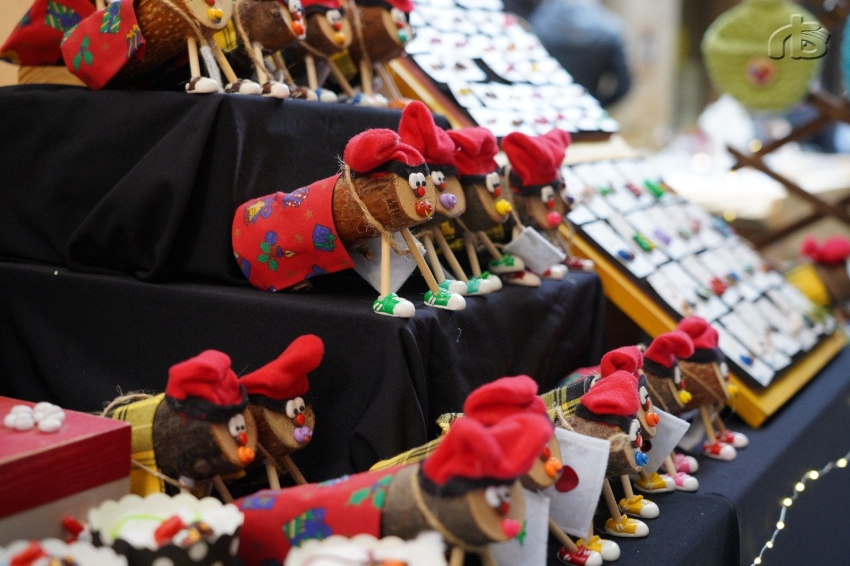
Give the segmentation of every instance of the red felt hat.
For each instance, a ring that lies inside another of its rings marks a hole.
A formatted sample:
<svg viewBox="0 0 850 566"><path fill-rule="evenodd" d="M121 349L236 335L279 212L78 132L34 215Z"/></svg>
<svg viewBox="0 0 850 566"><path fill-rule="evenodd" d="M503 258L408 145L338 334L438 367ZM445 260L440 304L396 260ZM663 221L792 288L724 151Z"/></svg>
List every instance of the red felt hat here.
<svg viewBox="0 0 850 566"><path fill-rule="evenodd" d="M548 417L546 405L537 395L538 385L532 378L524 375L513 377L505 377L480 387L471 393L467 398L464 405L464 415L474 419L487 426L491 426L512 415L527 413L539 414Z"/></svg>
<svg viewBox="0 0 850 566"><path fill-rule="evenodd" d="M566 148L571 144L571 137L569 133L558 128L554 128L542 136L541 139L549 144L552 160L555 165L559 167L563 162L565 158Z"/></svg>
<svg viewBox="0 0 850 566"><path fill-rule="evenodd" d="M309 13L315 10L323 12L329 10L341 10L341 5L339 0L301 0L302 6L305 12Z"/></svg>
<svg viewBox="0 0 850 566"><path fill-rule="evenodd" d="M169 375L165 393L169 397L177 401L202 400L212 405L224 407L238 405L243 402L243 391L231 367L231 360L229 356L219 351L213 350L207 350L192 358L174 365L169 370Z"/></svg>
<svg viewBox="0 0 850 566"><path fill-rule="evenodd" d="M354 172L364 174L376 169L389 162L397 162L408 167L415 167L424 165L425 161L421 154L414 148L402 142L398 134L388 129L370 129L355 136L349 141L344 151L343 160Z"/></svg>
<svg viewBox="0 0 850 566"><path fill-rule="evenodd" d="M457 130L449 130L447 133L455 145L454 159L459 175L486 175L497 170L498 165L494 158L499 151L497 140L489 129L482 127L470 127Z"/></svg>
<svg viewBox="0 0 850 566"><path fill-rule="evenodd" d="M493 426L487 427L472 418L463 418L454 423L437 448L422 464L422 472L432 482L440 486L453 479L512 481L528 472L552 435L552 425L548 418L540 415L527 413L506 417Z"/></svg>
<svg viewBox="0 0 850 566"><path fill-rule="evenodd" d="M719 338L717 331L704 319L698 316L690 316L682 319L678 324L677 329L685 333L692 339L693 345L695 350L706 349L714 349L718 348Z"/></svg>
<svg viewBox="0 0 850 566"><path fill-rule="evenodd" d="M677 358L682 359L686 359L692 356L694 352L694 345L689 335L680 330L676 330L662 334L655 338L644 353L644 358L666 368L671 368L676 365Z"/></svg>
<svg viewBox="0 0 850 566"><path fill-rule="evenodd" d="M420 153L431 169L437 166L446 166L455 167L455 144L445 131L436 125L431 112L426 105L418 101L413 101L405 107L402 113L398 131L402 142L411 146Z"/></svg>
<svg viewBox="0 0 850 566"><path fill-rule="evenodd" d="M324 350L323 341L317 336L308 334L296 338L277 359L259 369L240 378L249 395L259 395L275 401L281 401L291 399L305 394L309 388L307 374L317 368L323 358Z"/></svg>
<svg viewBox="0 0 850 566"><path fill-rule="evenodd" d="M618 370L600 380L586 393L581 397L580 402L586 409L597 415L606 415L629 418L633 418L640 408L640 404L633 374L626 371Z"/></svg>
<svg viewBox="0 0 850 566"><path fill-rule="evenodd" d="M637 377L638 369L643 368L643 356L640 350L635 346L626 346L611 351L605 354L601 361L600 369L602 377L606 377L619 370L624 370Z"/></svg>
<svg viewBox="0 0 850 566"><path fill-rule="evenodd" d="M524 186L538 186L550 184L557 179L561 161L555 159L555 145L552 139L541 136L532 137L519 132L512 132L503 138L501 147L509 159L512 170L519 178Z"/></svg>
<svg viewBox="0 0 850 566"><path fill-rule="evenodd" d="M402 11L409 14L414 8L414 3L410 0L385 0L392 8L397 8Z"/></svg>
<svg viewBox="0 0 850 566"><path fill-rule="evenodd" d="M845 262L850 256L850 239L839 236L828 237L820 246L813 236L809 235L804 240L801 247L801 253L809 257L814 261L818 263L829 264L839 264Z"/></svg>

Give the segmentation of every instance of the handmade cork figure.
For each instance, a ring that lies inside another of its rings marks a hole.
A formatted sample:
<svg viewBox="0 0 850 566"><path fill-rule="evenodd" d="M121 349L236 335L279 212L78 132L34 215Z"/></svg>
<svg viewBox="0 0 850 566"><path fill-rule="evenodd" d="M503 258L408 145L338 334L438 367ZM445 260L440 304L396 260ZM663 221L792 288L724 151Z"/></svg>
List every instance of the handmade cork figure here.
<svg viewBox="0 0 850 566"><path fill-rule="evenodd" d="M829 299L821 299L814 301L824 305L831 303L846 316L850 314L850 269L848 269L848 259L850 259L850 239L840 236L829 237L819 244L813 236L809 235L804 240L801 246L801 254L813 262L815 271L822 284L820 288L825 288Z"/></svg>
<svg viewBox="0 0 850 566"><path fill-rule="evenodd" d="M303 335L298 338L274 361L259 369L240 378L240 382L248 393L250 411L256 423L258 432L258 450L262 453L270 487L274 489L280 488L278 470L282 468L288 472L298 484L307 483L289 455L307 446L312 438L315 425L315 417L309 392L308 373L316 369L322 360L324 349L323 341L315 335Z"/></svg>
<svg viewBox="0 0 850 566"><path fill-rule="evenodd" d="M279 490L261 491L237 502L245 517L239 548L240 557L247 566L258 566L268 560L284 559L291 547L313 538L326 538L332 535L352 536L365 533L376 537L395 536L408 540L427 530L437 530L451 547L451 566L461 566L467 551L479 554L485 566L494 564L486 545L511 539L520 533L525 514L522 488L517 479L528 472L539 458L552 433L551 423L537 415L523 414L510 417L489 428L472 419L459 419L437 448L423 463L358 474L318 484Z"/></svg>
<svg viewBox="0 0 850 566"><path fill-rule="evenodd" d="M648 457L640 450L642 445L641 426L637 416L640 406L635 377L627 371L619 370L597 381L581 398L574 415L567 420L568 425L576 432L597 438L606 439L611 443L608 468L606 474L610 478L640 472ZM605 522L605 532L615 536L632 538L648 536L648 526L640 520L630 518L620 512L618 503L608 482L603 482L603 495L611 517Z"/></svg>
<svg viewBox="0 0 850 566"><path fill-rule="evenodd" d="M509 133L502 141L502 148L511 163L505 172L514 196L515 211L514 218L516 222L514 238L519 236L517 230L523 229L526 223L542 233L562 255L569 256L569 247L558 230L564 220L569 208L560 195L564 184L560 171L567 147L571 141L568 133L554 128L545 135L534 137L517 132ZM539 270L538 274L547 279L563 279L567 272L567 266L559 262Z"/></svg>
<svg viewBox="0 0 850 566"><path fill-rule="evenodd" d="M334 102L337 98L334 92L325 89L319 90L320 84L317 73L315 60L317 56L323 59L337 81L349 97L353 96L353 91L348 82L333 61L332 57L345 52L351 45L354 35L350 22L345 16L345 11L339 0L305 0L303 3L307 20L307 29L305 42L301 44L304 51L304 58L307 74L309 88L320 93L320 100Z"/></svg>
<svg viewBox="0 0 850 566"><path fill-rule="evenodd" d="M459 217L467 209L463 190L458 179L458 172L455 163L455 145L447 133L435 124L430 110L421 102L416 101L409 104L403 111L399 126L399 134L403 142L409 144L422 154L430 170L430 174L438 193L435 214L418 228L417 236L423 241L434 277L441 291L463 295L475 295L489 293L496 289L489 281L480 279L468 279L441 231L440 224ZM447 279L445 275L434 245L435 240L458 279ZM458 301L459 309L466 305Z"/></svg>
<svg viewBox="0 0 850 566"><path fill-rule="evenodd" d="M199 47L208 47L228 81L224 91L230 93L259 94L263 91L258 83L238 78L212 35L227 26L233 12L233 2L229 0L138 0L133 2L115 2L93 13L81 21L65 35L61 48L66 67L92 90L104 88L126 88L139 85L156 73L167 63L183 53L188 53L191 77L185 88L188 93L218 93L219 85L215 79L200 76Z"/></svg>
<svg viewBox="0 0 850 566"><path fill-rule="evenodd" d="M366 96L373 97L372 85L373 81L372 66L376 65L383 70L383 64L403 54L405 45L413 38L413 30L409 22L409 15L413 8L413 3L409 0L362 0L358 1L348 0L347 4L346 15L354 32L354 38L349 49L352 60L359 70L362 90ZM388 73L382 72L385 83L389 77Z"/></svg>
<svg viewBox="0 0 850 566"><path fill-rule="evenodd" d="M237 208L232 227L232 244L237 263L252 284L262 290L276 291L303 284L314 276L351 268L354 264L346 250L377 236L382 237L381 296L372 304L375 313L400 317L411 317L415 312L414 304L390 292L390 252L410 253L424 272L427 266L408 228L427 220L433 213L436 192L424 159L415 149L401 142L396 132L384 129L373 129L359 134L349 141L343 155L343 172L287 194L277 193L246 202ZM408 251L400 250L392 237L393 232L400 232L408 246ZM439 289L432 276L428 286ZM437 295L425 295L428 300Z"/></svg>
<svg viewBox="0 0 850 566"><path fill-rule="evenodd" d="M455 144L455 162L466 202L466 211L454 221L462 228L465 246L474 277L487 280L497 289L501 288L501 280L495 274L501 275L509 283L530 286L540 286L540 278L526 270L522 258L500 251L485 232L506 222L513 208L510 192L502 188L498 165L494 158L499 150L497 140L490 130L479 126L446 131ZM487 272L482 272L476 251L476 245L480 241L491 257Z"/></svg>
<svg viewBox="0 0 850 566"><path fill-rule="evenodd" d="M672 414L679 414L691 399L691 395L686 389L686 385L676 359L688 358L693 355L694 349L693 343L690 337L682 331L675 330L657 336L643 352L644 360L643 369L647 377L647 382L652 402L663 410Z"/></svg>
<svg viewBox="0 0 850 566"><path fill-rule="evenodd" d="M254 460L257 443L257 426L248 407L248 394L238 381L226 354L213 350L208 350L195 357L170 367L165 393L154 396L133 395L113 401L104 411L104 416L132 423L133 468L131 475L131 491L140 496L165 491L167 485L202 494L213 484L225 498L230 496L219 476L239 472Z"/></svg>
<svg viewBox="0 0 850 566"><path fill-rule="evenodd" d="M748 446L748 439L744 434L732 431L726 428L717 413L734 391L734 387L728 383L729 372L724 355L718 346L719 339L717 331L705 320L695 315L682 319L676 328L691 337L695 349L691 356L678 360L678 365L687 382L688 390L693 397L683 408L683 412L698 408L709 440L702 446L702 452L708 457L725 460L735 459L738 449Z"/></svg>

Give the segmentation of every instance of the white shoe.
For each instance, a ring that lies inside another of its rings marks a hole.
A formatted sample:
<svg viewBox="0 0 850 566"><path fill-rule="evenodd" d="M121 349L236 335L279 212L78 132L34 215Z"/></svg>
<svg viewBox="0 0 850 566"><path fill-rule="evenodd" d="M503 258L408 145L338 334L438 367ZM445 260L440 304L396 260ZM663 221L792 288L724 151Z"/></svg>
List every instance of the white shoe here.
<svg viewBox="0 0 850 566"><path fill-rule="evenodd" d="M545 271L542 275L543 279L556 280L562 280L566 275L568 271L567 265L559 264L555 264Z"/></svg>
<svg viewBox="0 0 850 566"><path fill-rule="evenodd" d="M269 81L262 85L262 96L267 97L281 99L285 99L290 97L290 89L286 84L275 81Z"/></svg>
<svg viewBox="0 0 850 566"><path fill-rule="evenodd" d="M233 83L226 84L225 92L229 93L247 95L261 95L263 90L261 86L256 82L245 79L240 79Z"/></svg>
<svg viewBox="0 0 850 566"><path fill-rule="evenodd" d="M187 83L185 89L187 93L198 94L204 94L215 93L219 91L219 86L217 82L211 78L199 76L191 79L189 83Z"/></svg>
<svg viewBox="0 0 850 566"><path fill-rule="evenodd" d="M336 93L330 90L321 88L316 90L316 94L319 101L329 103L336 102L338 101L338 97Z"/></svg>
<svg viewBox="0 0 850 566"><path fill-rule="evenodd" d="M541 284L541 280L539 276L527 270L515 273L508 273L504 275L505 281L510 284L531 287L539 287Z"/></svg>

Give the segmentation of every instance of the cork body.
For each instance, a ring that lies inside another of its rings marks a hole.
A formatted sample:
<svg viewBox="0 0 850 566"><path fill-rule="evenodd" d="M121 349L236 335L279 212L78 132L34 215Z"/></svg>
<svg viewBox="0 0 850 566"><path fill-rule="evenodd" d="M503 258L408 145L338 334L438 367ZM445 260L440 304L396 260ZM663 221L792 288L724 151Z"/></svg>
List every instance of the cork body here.
<svg viewBox="0 0 850 566"><path fill-rule="evenodd" d="M446 177L446 187L442 192L438 190L436 194L436 209L433 216L425 222L423 227L428 228L437 228L444 222L460 217L466 211L466 200L463 190L457 177L453 175ZM455 196L456 200L455 206L449 210L440 202L440 195L449 194Z"/></svg>
<svg viewBox="0 0 850 566"><path fill-rule="evenodd" d="M284 413L277 412L261 405L249 404L249 409L256 423L258 439L259 442L271 455L277 461L306 446L307 442L302 443L297 441L295 437L295 431L298 426ZM315 425L315 415L311 405L307 405L304 413L305 419L305 426L314 431Z"/></svg>
<svg viewBox="0 0 850 566"><path fill-rule="evenodd" d="M341 22L342 27L340 31L336 32L331 25L324 14L315 13L307 16L306 41L308 44L326 55L331 55L342 51L346 49L351 45L353 37L353 32L351 24L347 18L343 18ZM342 34L344 41L340 44L334 39L337 33Z"/></svg>
<svg viewBox="0 0 850 566"><path fill-rule="evenodd" d="M466 209L462 216L462 220L471 231L486 231L506 221L509 215L500 215L495 208L495 201L485 186L480 184L470 183L463 186L466 204ZM511 192L506 190L504 194L508 194Z"/></svg>
<svg viewBox="0 0 850 566"><path fill-rule="evenodd" d="M830 265L814 264L816 270L825 287L826 287L833 303L840 306L850 298L850 277L848 274L847 266L843 262L837 265Z"/></svg>
<svg viewBox="0 0 850 566"><path fill-rule="evenodd" d="M569 424L577 433L609 441L610 447L608 466L606 472L606 477L616 477L639 472L642 468L635 462L635 451L627 435L615 426L588 420L574 415L567 420Z"/></svg>
<svg viewBox="0 0 850 566"><path fill-rule="evenodd" d="M649 372L645 372L651 400L653 404L665 411L672 414L679 414L684 410L684 406L680 401L678 395L678 390L673 380L659 377Z"/></svg>
<svg viewBox="0 0 850 566"><path fill-rule="evenodd" d="M685 380L686 388L693 398L685 405L684 410L688 410L717 403L725 403L728 397L725 386L725 382L716 363L699 363L680 360L679 365Z"/></svg>
<svg viewBox="0 0 850 566"><path fill-rule="evenodd" d="M396 25L391 16L389 11L379 6L359 6L347 10L346 16L352 27L356 25L353 14L354 9L359 9L363 39L370 59L373 63L386 62L399 56L404 52L404 46L398 38ZM363 57L359 41L355 38L348 49L353 60L357 65Z"/></svg>
<svg viewBox="0 0 850 566"><path fill-rule="evenodd" d="M416 209L417 202L426 201L433 206L436 196L436 192L430 177L426 177L426 192L422 198L417 198L407 180L393 174L386 174L376 177L356 177L352 179L353 188L373 217L388 231L395 232L423 223L429 217L420 215ZM368 221L354 197L344 175L341 175L335 185L333 195L333 216L335 225L341 241L346 245L352 245L381 235Z"/></svg>
<svg viewBox="0 0 850 566"><path fill-rule="evenodd" d="M298 39L291 27L292 20L288 9L276 0L241 0L238 4L237 15L239 22L243 27L252 43L258 43L267 51L277 51L287 47ZM245 46L246 50L252 46Z"/></svg>

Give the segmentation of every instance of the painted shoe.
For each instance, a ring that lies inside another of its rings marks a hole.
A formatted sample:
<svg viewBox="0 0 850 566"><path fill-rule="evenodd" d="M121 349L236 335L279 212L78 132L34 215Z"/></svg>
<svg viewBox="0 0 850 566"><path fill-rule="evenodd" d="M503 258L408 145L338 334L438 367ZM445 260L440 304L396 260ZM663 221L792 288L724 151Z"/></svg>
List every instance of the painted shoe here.
<svg viewBox="0 0 850 566"><path fill-rule="evenodd" d="M268 81L262 85L262 96L272 98L285 99L290 97L290 89L286 84L276 81Z"/></svg>
<svg viewBox="0 0 850 566"><path fill-rule="evenodd" d="M590 550L582 546L578 546L577 552L573 553L569 552L566 547L561 547L556 556L560 562L574 566L601 566L604 561L598 552Z"/></svg>
<svg viewBox="0 0 850 566"><path fill-rule="evenodd" d="M699 467L698 462L694 457L678 453L673 456L673 461L676 467L676 472L683 472L687 474L692 474L698 471Z"/></svg>
<svg viewBox="0 0 850 566"><path fill-rule="evenodd" d="M646 493L660 493L671 492L675 490L675 484L671 478L657 473L653 473L646 479L639 477L635 483L635 487L639 490Z"/></svg>
<svg viewBox="0 0 850 566"><path fill-rule="evenodd" d="M698 479L684 472L678 472L673 476L663 476L672 479L675 485L676 490L688 492L696 492L699 487Z"/></svg>
<svg viewBox="0 0 850 566"><path fill-rule="evenodd" d="M595 270L595 265L593 261L589 259L585 259L576 257L569 257L565 263L567 267L574 270L585 271L590 272Z"/></svg>
<svg viewBox="0 0 850 566"><path fill-rule="evenodd" d="M333 103L338 101L338 97L336 93L332 91L327 89L320 88L315 91L318 101L323 102L329 103Z"/></svg>
<svg viewBox="0 0 850 566"><path fill-rule="evenodd" d="M405 299L401 298L395 293L391 293L385 297L376 299L373 303L373 311L378 314L403 318L409 318L415 315L415 308L412 302Z"/></svg>
<svg viewBox="0 0 850 566"><path fill-rule="evenodd" d="M628 538L637 538L646 537L649 533L648 526L640 520L631 518L623 515L620 522L616 522L613 518L609 518L605 524L605 532L613 536Z"/></svg>
<svg viewBox="0 0 850 566"><path fill-rule="evenodd" d="M440 289L450 293L455 293L461 295L468 295L468 288L467 283L458 280L444 279L439 285Z"/></svg>
<svg viewBox="0 0 850 566"><path fill-rule="evenodd" d="M224 89L226 93L249 95L262 95L262 88L258 83L245 79L240 79L233 83L228 83Z"/></svg>
<svg viewBox="0 0 850 566"><path fill-rule="evenodd" d="M722 434L717 435L717 441L732 445L736 449L747 447L749 442L748 437L743 434L726 429Z"/></svg>
<svg viewBox="0 0 850 566"><path fill-rule="evenodd" d="M494 292L500 290L503 286L502 280L494 274L493 274L486 271L481 274L480 278L487 280L490 284Z"/></svg>
<svg viewBox="0 0 850 566"><path fill-rule="evenodd" d="M576 544L579 548L583 547L596 552L600 554L603 560L608 562L618 560L620 556L620 550L619 545L615 542L607 539L603 539L596 534L585 541L584 539L577 540Z"/></svg>
<svg viewBox="0 0 850 566"><path fill-rule="evenodd" d="M187 93L198 94L204 94L215 93L219 91L219 84L214 80L207 77L198 76L191 79L186 85L185 89Z"/></svg>
<svg viewBox="0 0 850 566"><path fill-rule="evenodd" d="M524 271L503 274L504 281L509 284L531 287L539 287L541 284L541 280L539 276L527 270L522 270Z"/></svg>
<svg viewBox="0 0 850 566"><path fill-rule="evenodd" d="M477 295L488 294L496 290L493 287L489 280L483 277L472 276L466 284L467 286L467 295Z"/></svg>
<svg viewBox="0 0 850 566"><path fill-rule="evenodd" d="M737 451L732 445L723 443L719 441L712 444L705 442L702 447L702 453L708 457L720 460L729 461L734 460L737 455Z"/></svg>
<svg viewBox="0 0 850 566"><path fill-rule="evenodd" d="M567 275L568 269L566 265L560 264L555 264L548 269L541 275L543 279L554 280L561 280Z"/></svg>
<svg viewBox="0 0 850 566"><path fill-rule="evenodd" d="M660 513L658 506L653 502L645 498L641 495L636 495L628 499L624 498L620 500L618 505L621 512L630 516L645 519L653 519L658 517Z"/></svg>
<svg viewBox="0 0 850 566"><path fill-rule="evenodd" d="M425 304L437 308L449 310L461 310L465 308L466 304L464 298L459 294L440 289L440 291L436 294L429 290L424 297Z"/></svg>
<svg viewBox="0 0 850 566"><path fill-rule="evenodd" d="M494 259L489 262L489 271L496 274L502 274L520 272L525 269L525 264L521 258L509 254L505 254L499 259Z"/></svg>

